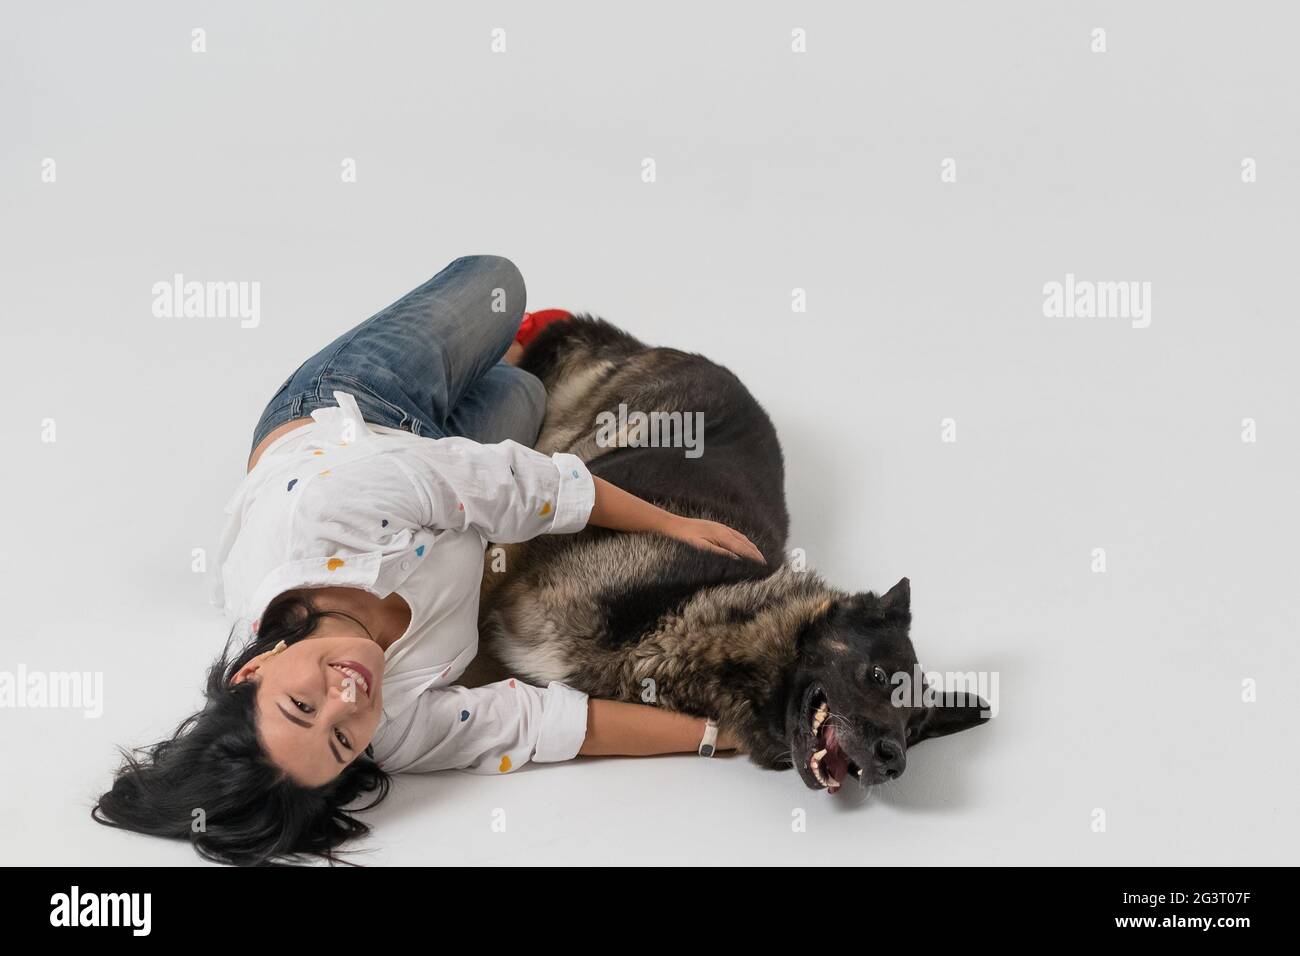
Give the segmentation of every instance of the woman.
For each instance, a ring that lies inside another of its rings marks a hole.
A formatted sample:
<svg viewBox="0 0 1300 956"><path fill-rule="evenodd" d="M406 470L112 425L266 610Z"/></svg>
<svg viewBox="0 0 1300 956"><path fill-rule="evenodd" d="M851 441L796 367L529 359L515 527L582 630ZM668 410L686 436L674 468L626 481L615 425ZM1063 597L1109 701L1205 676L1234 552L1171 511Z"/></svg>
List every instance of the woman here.
<svg viewBox="0 0 1300 956"><path fill-rule="evenodd" d="M477 652L476 620L485 546L596 526L628 532L658 532L744 559L763 560L746 537L720 524L675 516L593 477L577 456L531 451L545 412L541 382L513 365L529 338L564 312L524 317L525 285L514 264L497 256L459 258L422 286L342 336L299 367L271 398L254 432L246 476L229 503L221 548L221 585L216 596L237 630L245 623L253 636L233 658L228 647L207 673L205 708L182 723L173 737L129 756L92 814L100 823L190 840L204 857L225 862L259 864L313 853L333 861L338 844L369 829L344 808L363 794L386 795L389 772L460 769L499 775L524 765L601 754L635 755L695 751L707 734L706 721L638 704L595 700L557 681L542 689L514 679L472 689L455 684Z"/></svg>

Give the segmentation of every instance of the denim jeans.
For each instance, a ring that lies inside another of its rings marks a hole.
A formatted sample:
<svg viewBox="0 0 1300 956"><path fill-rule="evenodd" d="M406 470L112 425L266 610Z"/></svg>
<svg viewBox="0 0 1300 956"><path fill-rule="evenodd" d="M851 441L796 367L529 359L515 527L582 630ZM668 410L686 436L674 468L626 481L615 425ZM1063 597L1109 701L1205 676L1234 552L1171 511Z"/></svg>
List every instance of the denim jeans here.
<svg viewBox="0 0 1300 956"><path fill-rule="evenodd" d="M539 433L545 412L546 394L541 382L530 374L500 361L518 330L525 307L525 285L519 270L506 258L482 255L457 259L424 284L330 343L297 368L269 401L254 432L252 449L277 426L336 403L331 393L336 389L354 394L365 421L429 437L462 436L485 444L511 439L531 447Z"/></svg>

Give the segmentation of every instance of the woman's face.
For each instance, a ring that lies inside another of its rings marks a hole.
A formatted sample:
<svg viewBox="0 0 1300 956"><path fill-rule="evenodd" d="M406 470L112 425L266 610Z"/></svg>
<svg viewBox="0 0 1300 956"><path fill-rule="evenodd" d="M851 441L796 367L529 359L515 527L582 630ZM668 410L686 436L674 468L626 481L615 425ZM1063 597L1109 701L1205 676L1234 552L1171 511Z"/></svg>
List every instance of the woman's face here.
<svg viewBox="0 0 1300 956"><path fill-rule="evenodd" d="M384 653L355 623L345 618L322 618L312 635L276 653L267 652L250 661L233 679L233 683L255 680L259 735L270 759L298 784L312 788L329 782L365 750L373 736L381 714Z"/></svg>

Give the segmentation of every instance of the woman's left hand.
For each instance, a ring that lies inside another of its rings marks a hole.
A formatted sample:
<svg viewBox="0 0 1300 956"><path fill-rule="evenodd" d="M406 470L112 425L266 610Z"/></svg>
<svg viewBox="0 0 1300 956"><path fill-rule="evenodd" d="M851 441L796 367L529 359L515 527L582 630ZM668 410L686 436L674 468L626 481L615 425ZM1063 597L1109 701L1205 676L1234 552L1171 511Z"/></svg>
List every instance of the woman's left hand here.
<svg viewBox="0 0 1300 956"><path fill-rule="evenodd" d="M594 498L588 524L617 531L640 532L660 532L696 547L743 559L766 563L762 554L744 535L725 525L717 522L676 515L626 492L597 476L593 476Z"/></svg>
<svg viewBox="0 0 1300 956"><path fill-rule="evenodd" d="M761 552L746 536L724 524L707 520L673 515L661 530L665 534L695 547L727 555L734 558L742 558L766 564Z"/></svg>

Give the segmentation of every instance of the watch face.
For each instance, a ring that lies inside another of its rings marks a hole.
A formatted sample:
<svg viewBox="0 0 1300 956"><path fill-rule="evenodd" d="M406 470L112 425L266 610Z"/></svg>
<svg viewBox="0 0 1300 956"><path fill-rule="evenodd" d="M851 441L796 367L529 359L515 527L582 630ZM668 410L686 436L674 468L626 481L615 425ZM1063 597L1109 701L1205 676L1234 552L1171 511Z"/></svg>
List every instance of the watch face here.
<svg viewBox="0 0 1300 956"><path fill-rule="evenodd" d="M711 757L714 752L714 746L709 744L701 744L699 751L700 755L706 757Z"/></svg>

